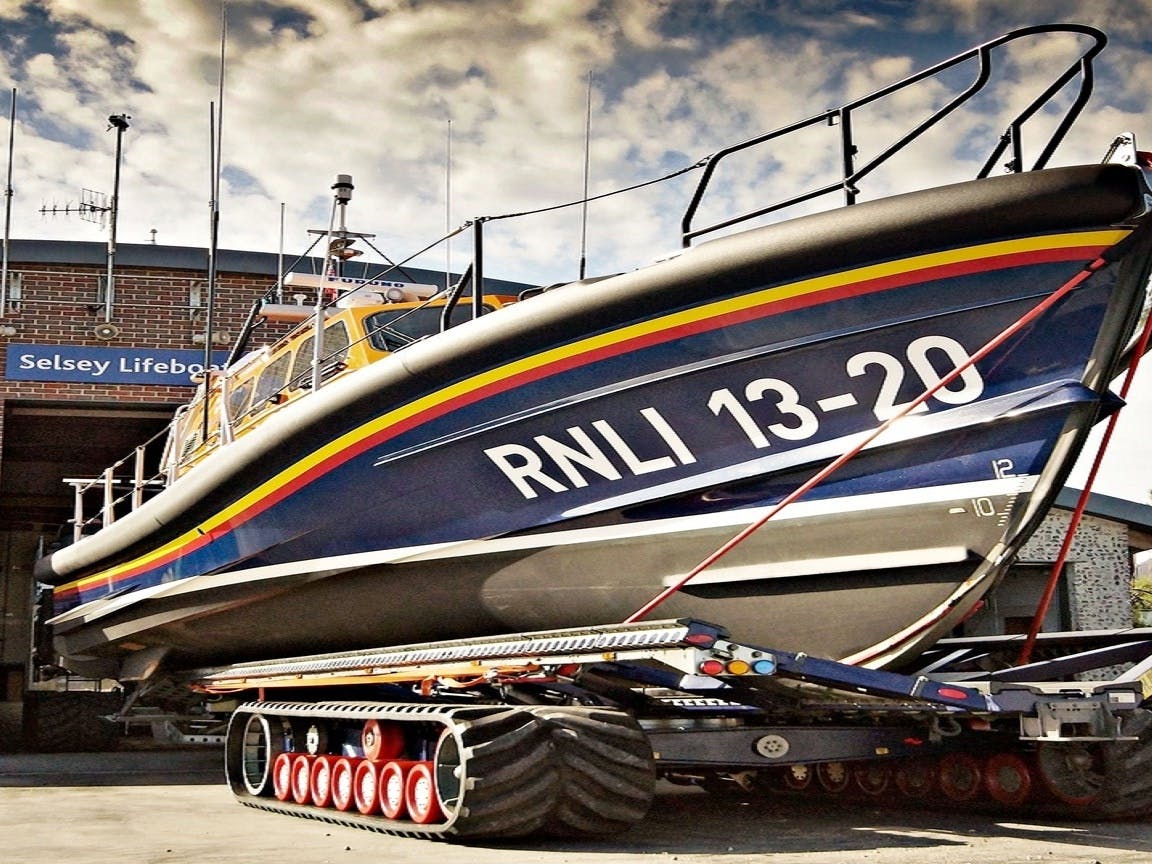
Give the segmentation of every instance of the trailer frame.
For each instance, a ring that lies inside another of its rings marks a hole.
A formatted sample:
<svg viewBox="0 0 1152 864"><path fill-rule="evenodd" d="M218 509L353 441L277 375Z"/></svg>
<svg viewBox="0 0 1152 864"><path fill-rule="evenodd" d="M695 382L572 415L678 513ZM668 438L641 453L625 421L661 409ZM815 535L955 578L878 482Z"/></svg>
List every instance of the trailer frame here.
<svg viewBox="0 0 1152 864"><path fill-rule="evenodd" d="M1097 801L1095 774L1075 768L1090 754L1143 746L1152 671L1152 630L1046 635L1040 646L1049 657L1017 668L997 660L1019 646L1014 638L943 640L920 658L919 668L903 672L864 668L815 656L745 644L716 624L690 619L671 619L434 642L228 665L191 673L192 686L225 701L256 697L235 706L227 734L225 775L238 799L245 805L408 836L441 837L514 836L554 830L558 812L571 813L581 799L616 795L607 817L562 824L563 833L607 834L643 817L659 779L719 790L758 792L772 786L840 793L859 768L886 777L890 766L945 765L952 771L977 771L966 752L985 752L999 779L984 782L994 801L1011 806L1036 772L1054 792L1056 803L1086 816ZM335 808L309 803L307 789L289 794L290 772L311 773L318 758L349 773L344 784L376 784L387 760L370 739L395 729L408 742L404 760L426 763L438 796L437 817L429 821L380 817L375 800ZM525 814L503 801L516 762L541 787L532 794L542 809ZM571 778L601 762L594 795ZM507 758L484 765L482 753L496 751L513 738L521 742ZM969 795L961 772L947 782ZM916 776L908 775L912 799L920 790ZM1135 808L1152 809L1152 793Z"/></svg>

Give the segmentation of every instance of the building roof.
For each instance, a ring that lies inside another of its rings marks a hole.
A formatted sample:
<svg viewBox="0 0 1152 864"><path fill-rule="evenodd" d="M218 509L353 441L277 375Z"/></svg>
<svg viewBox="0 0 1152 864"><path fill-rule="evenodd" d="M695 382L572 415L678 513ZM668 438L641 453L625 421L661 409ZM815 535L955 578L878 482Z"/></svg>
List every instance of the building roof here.
<svg viewBox="0 0 1152 864"><path fill-rule="evenodd" d="M107 244L92 241L26 240L10 240L9 259L12 264L53 264L107 266ZM120 266L184 269L207 272L209 251L204 247L192 247L151 244L118 243L116 247L116 264ZM221 249L217 253L217 270L224 272L270 276L275 280L281 257L274 253ZM403 271L395 270L387 274L380 274L381 263L365 262L366 275L430 284L443 284L444 272L405 265ZM283 260L289 271L316 273L321 271L324 262L318 257L285 255ZM517 294L527 288L535 286L484 276L486 289L498 293ZM453 274L453 281L459 278L459 274Z"/></svg>
<svg viewBox="0 0 1152 864"><path fill-rule="evenodd" d="M1140 503L1098 493L1090 493L1085 513L1097 517L1123 523L1128 526L1130 545L1140 549L1152 549L1152 505ZM1083 490L1065 486L1056 498L1055 506L1070 511L1075 509Z"/></svg>

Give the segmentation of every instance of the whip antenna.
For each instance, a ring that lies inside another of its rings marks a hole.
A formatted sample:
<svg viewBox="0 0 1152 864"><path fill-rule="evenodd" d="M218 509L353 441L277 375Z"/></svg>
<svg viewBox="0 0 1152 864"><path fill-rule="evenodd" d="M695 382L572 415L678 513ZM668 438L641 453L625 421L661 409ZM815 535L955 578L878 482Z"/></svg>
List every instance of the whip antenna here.
<svg viewBox="0 0 1152 864"><path fill-rule="evenodd" d="M587 76L586 121L585 134L583 184L581 230L581 242L579 268L579 279L584 279L586 268L587 228L588 212L590 149L591 108L592 92L592 73L590 69Z"/></svg>
<svg viewBox="0 0 1152 864"><path fill-rule="evenodd" d="M13 194L12 181L14 145L14 134L17 90L13 88L11 92L9 135L7 171L7 177L5 189L5 213L2 252L2 264L0 264L0 319L6 314L8 299L9 263L9 248L12 198Z"/></svg>
<svg viewBox="0 0 1152 864"><path fill-rule="evenodd" d="M210 178L208 276L208 291L204 338L205 399L203 417L203 439L207 440L209 429L208 402L208 392L211 374L215 324L215 304L218 276L219 195L222 166L222 128L226 46L226 3L221 4L221 18L220 57L218 79L218 101L210 104L209 136L210 140ZM229 433L222 422L222 437Z"/></svg>

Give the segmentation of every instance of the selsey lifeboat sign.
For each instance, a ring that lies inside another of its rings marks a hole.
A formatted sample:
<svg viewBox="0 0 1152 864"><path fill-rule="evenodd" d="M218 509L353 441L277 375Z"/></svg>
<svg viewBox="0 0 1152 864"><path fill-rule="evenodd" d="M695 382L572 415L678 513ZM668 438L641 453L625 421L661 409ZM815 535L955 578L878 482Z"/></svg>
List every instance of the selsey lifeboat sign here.
<svg viewBox="0 0 1152 864"><path fill-rule="evenodd" d="M181 386L194 386L193 377L204 371L204 352L193 349L157 349L29 344L12 344L7 347L5 378L9 380L119 384L143 384ZM220 351L213 354L213 363L221 366L226 362L227 352Z"/></svg>

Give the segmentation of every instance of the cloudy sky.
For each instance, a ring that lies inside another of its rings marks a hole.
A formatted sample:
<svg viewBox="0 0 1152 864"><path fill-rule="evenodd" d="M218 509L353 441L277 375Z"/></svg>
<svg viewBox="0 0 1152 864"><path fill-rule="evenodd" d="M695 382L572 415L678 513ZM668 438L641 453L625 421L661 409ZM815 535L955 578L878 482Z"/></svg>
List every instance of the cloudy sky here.
<svg viewBox="0 0 1152 864"><path fill-rule="evenodd" d="M285 254L304 252L308 228L326 228L335 174L351 174L357 187L348 227L377 234L375 243L394 259L406 259L471 217L508 214L574 201L583 194L586 130L589 188L592 195L674 173L727 144L820 112L1017 27L1056 22L1094 24L1109 33L1093 100L1052 164L1098 161L1117 132L1136 130L1152 146L1152 45L1147 34L1152 0L441 0L228 0L223 97L220 102L221 4L216 0L0 0L0 126L6 133L11 93L16 88L11 237L104 241L108 232L77 217L41 215L42 209L79 204L83 189L112 193L116 133L108 129L109 114L132 116L123 141L119 242L206 245L210 196L210 105L222 106L221 246L277 252L283 216ZM1075 47L1069 40L1037 39L1008 53L998 72L1000 89L864 186L864 197L971 177L1013 110L1035 91L1037 76L1069 63ZM677 247L679 220L699 172L590 205L585 244L589 274L631 269ZM578 270L583 233L580 207L488 224L487 274L537 283L571 279ZM825 184L836 163L835 130L817 129L801 141L740 165L744 180L723 179L703 207L704 217L744 210L796 184ZM1139 433L1152 419L1152 373L1145 373L1098 489L1147 502L1152 484L1152 437ZM971 76L969 70L862 114L856 123L864 156L887 143ZM463 237L414 260L426 267L462 266L470 245Z"/></svg>

